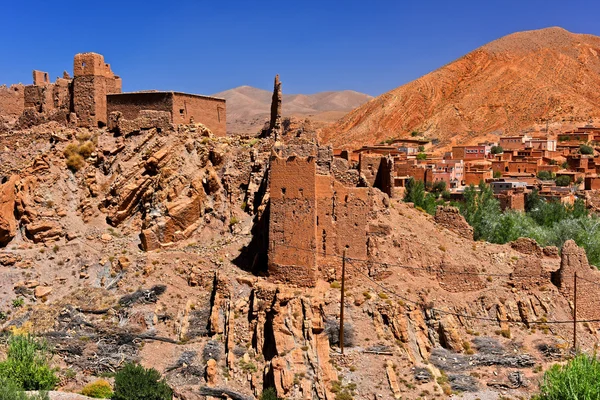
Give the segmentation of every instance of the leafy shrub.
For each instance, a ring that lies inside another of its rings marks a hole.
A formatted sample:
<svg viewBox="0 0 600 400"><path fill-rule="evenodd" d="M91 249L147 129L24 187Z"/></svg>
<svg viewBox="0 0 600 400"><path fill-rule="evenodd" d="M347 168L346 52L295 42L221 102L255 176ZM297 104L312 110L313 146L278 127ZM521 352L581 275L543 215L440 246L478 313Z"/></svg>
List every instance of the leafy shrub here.
<svg viewBox="0 0 600 400"><path fill-rule="evenodd" d="M50 400L47 392L40 392L34 395L28 395L13 382L9 380L0 378L0 400Z"/></svg>
<svg viewBox="0 0 600 400"><path fill-rule="evenodd" d="M137 364L125 364L124 368L117 372L115 376L115 380L113 400L172 400L172 391L160 374L156 369L151 368L147 369Z"/></svg>
<svg viewBox="0 0 600 400"><path fill-rule="evenodd" d="M416 159L419 160L426 160L427 158L427 157L426 153L421 153L423 152L416 154Z"/></svg>
<svg viewBox="0 0 600 400"><path fill-rule="evenodd" d="M503 148L500 146L492 146L491 150L491 154L499 154L503 153Z"/></svg>
<svg viewBox="0 0 600 400"><path fill-rule="evenodd" d="M597 379L600 375L600 363L595 354L591 356L584 354L580 354L563 366L559 365L552 366L544 375L543 381L540 385L540 394L535 398L539 400L585 399L600 399L600 386Z"/></svg>
<svg viewBox="0 0 600 400"><path fill-rule="evenodd" d="M569 186L571 183L571 178L567 175L562 175L558 177L557 177L555 181L556 185L559 186Z"/></svg>
<svg viewBox="0 0 600 400"><path fill-rule="evenodd" d="M412 137L416 137L420 135L421 133L418 131L412 131L411 134Z"/></svg>
<svg viewBox="0 0 600 400"><path fill-rule="evenodd" d="M542 180L550 180L554 179L554 174L550 171L540 171L537 175L538 178Z"/></svg>
<svg viewBox="0 0 600 400"><path fill-rule="evenodd" d="M590 146L585 144L581 144L580 147L579 151L581 154L588 155L592 155L594 154L594 150L593 147Z"/></svg>
<svg viewBox="0 0 600 400"><path fill-rule="evenodd" d="M30 336L22 336L19 335L10 337L6 361L0 363L0 379L4 379L13 382L20 390L50 390L54 388L58 382L58 378L55 373L55 370L51 369L48 364L48 350L45 343L41 342Z"/></svg>
<svg viewBox="0 0 600 400"><path fill-rule="evenodd" d="M112 394L113 394L112 389L109 383L106 380L100 379L96 381L87 385L82 389L81 394L89 397L96 398L102 398L106 399L111 398Z"/></svg>
<svg viewBox="0 0 600 400"><path fill-rule="evenodd" d="M278 400L275 390L273 387L270 387L266 389L261 393L260 400Z"/></svg>

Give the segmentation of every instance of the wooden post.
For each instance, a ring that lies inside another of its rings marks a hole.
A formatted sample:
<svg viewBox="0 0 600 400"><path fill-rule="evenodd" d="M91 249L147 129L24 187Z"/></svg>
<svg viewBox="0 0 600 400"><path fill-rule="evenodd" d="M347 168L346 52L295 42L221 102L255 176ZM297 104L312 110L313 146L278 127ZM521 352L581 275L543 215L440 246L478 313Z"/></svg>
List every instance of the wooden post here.
<svg viewBox="0 0 600 400"><path fill-rule="evenodd" d="M340 315L339 339L340 350L342 355L344 352L344 306L345 284L345 273L346 251L345 247L343 252L342 267L341 291Z"/></svg>
<svg viewBox="0 0 600 400"><path fill-rule="evenodd" d="M576 353L577 349L577 271L575 271L574 274L574 300L573 321L573 348Z"/></svg>

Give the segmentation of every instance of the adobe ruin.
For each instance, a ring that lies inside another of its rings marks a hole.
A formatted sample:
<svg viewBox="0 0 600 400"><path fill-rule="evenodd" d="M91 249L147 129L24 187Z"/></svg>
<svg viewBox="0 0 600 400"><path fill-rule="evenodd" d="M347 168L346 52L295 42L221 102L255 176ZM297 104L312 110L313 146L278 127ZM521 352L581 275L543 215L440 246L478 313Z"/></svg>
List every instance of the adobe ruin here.
<svg viewBox="0 0 600 400"><path fill-rule="evenodd" d="M50 82L48 72L33 70L33 84L24 87L21 95L20 87L0 88L0 107L12 114L20 115L18 126L23 127L37 125L51 120L80 127L102 127L107 125L111 113L120 112L124 119L135 120L140 116L140 111L167 111L169 116L169 124L187 124L195 122L202 122L217 136L226 136L226 107L224 99L177 92L161 92L155 91L122 93L122 79L111 70L110 64L105 63L103 55L89 52L75 55L73 66L73 78L66 72L54 82Z"/></svg>
<svg viewBox="0 0 600 400"><path fill-rule="evenodd" d="M339 259L345 248L348 257L364 259L368 254L369 217L372 207L373 189L365 186L357 187L361 181L357 170L351 170L340 158L334 159L331 147L321 146L285 146L272 156L270 164L270 202L268 268L270 277L275 280L291 283L300 286L314 286L318 277L318 269L325 270L339 267Z"/></svg>

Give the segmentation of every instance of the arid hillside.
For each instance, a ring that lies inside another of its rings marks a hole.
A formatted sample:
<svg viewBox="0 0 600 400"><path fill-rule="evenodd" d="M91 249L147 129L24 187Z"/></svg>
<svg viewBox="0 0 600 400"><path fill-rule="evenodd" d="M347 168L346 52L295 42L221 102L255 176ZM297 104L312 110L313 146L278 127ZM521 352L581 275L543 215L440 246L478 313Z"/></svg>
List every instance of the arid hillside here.
<svg viewBox="0 0 600 400"><path fill-rule="evenodd" d="M283 94L283 116L308 117L317 122L333 122L340 118L353 109L362 105L373 98L369 95L349 90L335 91L323 92L310 95L300 94ZM241 134L254 133L261 129L265 121L269 116L272 92L248 86L242 86L215 94L213 95L227 100L227 112L228 132Z"/></svg>
<svg viewBox="0 0 600 400"><path fill-rule="evenodd" d="M496 40L418 79L382 95L351 112L335 124L324 129L322 135L323 140L338 145L356 146L384 140L390 137L407 136L414 131L422 132L428 137L440 139L441 146L456 143L469 143L503 134L545 126L547 119L551 131L600 117L600 37L571 33L561 28L553 28L515 33Z"/></svg>

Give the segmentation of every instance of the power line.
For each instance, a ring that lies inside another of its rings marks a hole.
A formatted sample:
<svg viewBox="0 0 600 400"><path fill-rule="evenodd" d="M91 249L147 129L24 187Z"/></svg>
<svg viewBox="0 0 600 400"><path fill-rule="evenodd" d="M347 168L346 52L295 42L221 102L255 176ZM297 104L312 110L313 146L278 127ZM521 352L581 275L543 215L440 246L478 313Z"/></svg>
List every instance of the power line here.
<svg viewBox="0 0 600 400"><path fill-rule="evenodd" d="M428 273L436 273L450 275L467 275L476 276L495 277L518 278L524 278L539 279L540 275L518 275L511 273L507 274L491 273L485 273L461 271L446 271L442 269L438 269L426 267L416 267L395 263L378 262L378 261L348 257L345 259L365 263L379 265L389 267L394 267L411 270L427 272ZM291 248L319 255L324 255L320 252L315 250L297 247L281 243L277 243L276 246ZM324 254L327 256L341 259L341 256L334 254Z"/></svg>
<svg viewBox="0 0 600 400"><path fill-rule="evenodd" d="M480 317L443 310L432 307L430 310L443 314L452 315L458 317L492 322L505 323L537 324L572 324L574 320L542 321L532 321L528 322L518 321L501 320L496 318L486 317ZM406 302L421 306L424 303L415 301L398 294L376 281L363 272L356 268L353 263L349 261L350 266L357 272L379 287L386 292ZM578 323L593 322L600 322L600 319L596 319L592 320L579 320Z"/></svg>
<svg viewBox="0 0 600 400"><path fill-rule="evenodd" d="M354 261L390 266L396 266L404 268L430 272L435 270L424 268L404 266L399 264L388 263L384 263L368 260L345 257L351 268L387 293L404 301L419 306L423 305L423 303L408 298L397 293L374 280L358 268L353 262ZM451 315L456 317L484 321L499 323L511 323L547 325L548 324L572 324L574 320L540 321L528 321L530 322L502 320L496 318L486 317L480 317L443 310L432 307L428 309L442 314ZM511 277L538 278L541 276L527 275L522 276L510 274L486 274L463 272L456 272L437 270L437 272L448 274L497 276L504 277ZM281 243L275 245L313 253L314 254L321 254L315 250L302 248ZM577 323L583 323L600 322L600 319L592 319L588 320L578 320ZM345 258L335 254L331 254L327 256L343 259ZM600 283L590 282L600 286Z"/></svg>

